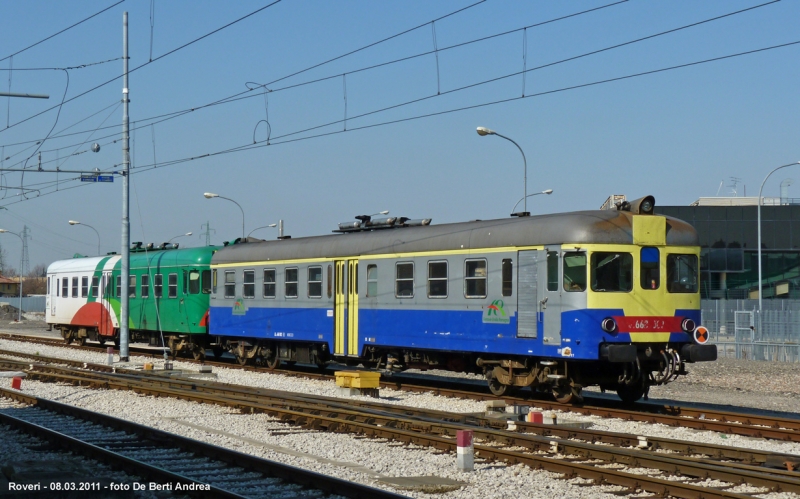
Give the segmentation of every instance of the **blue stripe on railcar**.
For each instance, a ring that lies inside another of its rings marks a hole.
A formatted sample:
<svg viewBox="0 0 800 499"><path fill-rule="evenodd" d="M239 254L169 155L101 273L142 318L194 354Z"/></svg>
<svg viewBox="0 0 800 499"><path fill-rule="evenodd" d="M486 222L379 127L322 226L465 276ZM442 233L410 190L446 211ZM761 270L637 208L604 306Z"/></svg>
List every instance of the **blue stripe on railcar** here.
<svg viewBox="0 0 800 499"><path fill-rule="evenodd" d="M243 314L234 314L232 307L210 307L210 324L214 335L260 339L287 339L301 341L327 342L332 347L333 335L333 317L328 316L328 308L271 308L251 307Z"/></svg>

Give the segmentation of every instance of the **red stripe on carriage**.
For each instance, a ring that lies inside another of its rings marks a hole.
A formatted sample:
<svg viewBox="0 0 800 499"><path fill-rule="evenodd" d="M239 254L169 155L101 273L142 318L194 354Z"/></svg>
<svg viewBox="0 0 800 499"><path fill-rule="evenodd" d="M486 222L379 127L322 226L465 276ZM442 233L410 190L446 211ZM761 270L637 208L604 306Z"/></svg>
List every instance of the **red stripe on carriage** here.
<svg viewBox="0 0 800 499"><path fill-rule="evenodd" d="M678 332L682 331L681 324L683 317L667 316L668 317L652 316L615 316L612 318L616 321L619 332Z"/></svg>
<svg viewBox="0 0 800 499"><path fill-rule="evenodd" d="M207 327L209 324L209 310L207 310L201 320L199 325L202 327Z"/></svg>

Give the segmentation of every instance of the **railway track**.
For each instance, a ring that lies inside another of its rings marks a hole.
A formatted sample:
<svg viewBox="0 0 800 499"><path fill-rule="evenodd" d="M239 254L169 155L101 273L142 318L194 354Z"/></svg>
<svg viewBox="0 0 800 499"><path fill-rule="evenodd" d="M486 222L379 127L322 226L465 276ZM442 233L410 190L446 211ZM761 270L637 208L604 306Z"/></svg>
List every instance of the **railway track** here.
<svg viewBox="0 0 800 499"><path fill-rule="evenodd" d="M68 449L145 478L162 490L202 497L266 499L288 497L304 497L324 499L342 498L375 498L396 499L403 496L251 456L147 427L120 419L10 390L0 389L0 395L28 405L22 408L0 410L0 422ZM103 486L88 480L84 485L88 492L99 492ZM124 490L130 490L130 484L118 484Z"/></svg>
<svg viewBox="0 0 800 499"><path fill-rule="evenodd" d="M265 412L286 423L317 430L353 433L427 446L450 452L455 452L455 435L458 430L471 429L479 443L475 446L476 455L485 460L518 463L559 473L569 477L578 476L596 483L608 483L625 487L630 493L640 489L652 493L694 498L722 497L731 498L748 497L736 491L744 487L748 492L759 493L778 491L800 494L800 473L778 469L765 469L762 464L797 462L798 456L775 455L758 451L656 438L643 439L637 436L530 424L514 423L514 431L508 431L507 422L476 415L458 415L369 402L303 395L255 388L226 385L202 380L167 378L155 373L144 373L117 369L117 373L95 372L35 364L26 371L31 377L94 386L100 388L127 390L162 397L166 396L233 407L246 412ZM635 473L635 468L646 468L646 474Z"/></svg>
<svg viewBox="0 0 800 499"><path fill-rule="evenodd" d="M775 416L761 416L750 413L740 413L709 408L700 409L673 405L668 406L645 403L638 403L631 407L612 401L586 396L584 405L578 406L560 403L542 398L537 398L535 394L525 397L505 396L500 399L508 402L528 405L544 410L557 410L584 415L671 426L718 432L728 434L793 442L800 442L800 419ZM448 397L479 400L498 400L486 387L449 380L393 375L381 380L381 387L416 392L428 392ZM291 369L271 369L255 366L240 366L234 362L212 361L195 361L191 359L180 359L184 361L207 365L214 367L239 368L251 371L277 373L292 376L332 381L334 374L299 367ZM0 338L65 347L63 340L35 338L4 334L0 334ZM137 349L130 352L155 358L163 358L163 354L149 349ZM73 348L103 351L104 347L89 345L84 346L68 345ZM0 350L0 354L7 355L12 353Z"/></svg>

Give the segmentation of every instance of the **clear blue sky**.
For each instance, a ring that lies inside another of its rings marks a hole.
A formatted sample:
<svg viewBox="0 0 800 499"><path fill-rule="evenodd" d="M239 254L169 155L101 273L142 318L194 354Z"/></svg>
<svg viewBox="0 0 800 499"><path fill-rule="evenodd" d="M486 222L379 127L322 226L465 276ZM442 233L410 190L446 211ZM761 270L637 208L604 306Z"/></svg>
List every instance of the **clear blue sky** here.
<svg viewBox="0 0 800 499"><path fill-rule="evenodd" d="M506 217L523 192L523 160L514 145L498 137L478 137L475 127L487 126L516 140L528 156L528 193L553 188L554 195L529 197L528 208L533 214L597 208L610 194L654 195L660 205L686 205L701 196L711 196L737 176L739 195L756 195L762 179L774 167L799 160L800 45L597 85L358 130L352 129L523 96L523 78L519 75L459 91L452 90L523 70L523 35L520 31L446 51L447 47L613 3L598 1L486 1L434 23L439 60L432 54L362 72L356 70L433 50L431 21L475 3L470 1L354 1L284 0L244 20L131 73L130 80L133 164L131 183L131 241L159 242L190 231L195 235L175 240L185 246L204 245L201 224L210 223L214 244L241 235L241 212L232 202L202 197L207 190L236 200L244 208L247 232L282 219L292 237L324 234L356 215L391 210L391 215L433 218L434 223ZM116 170L121 162L121 60L69 71L67 100L115 77L113 82L51 111L28 118L60 103L67 79L61 70L25 71L21 69L74 67L121 57L123 11L129 11L131 69L148 62L151 56L150 0L127 1L13 58L10 91L49 94L50 100L0 98L0 136L5 168L19 168L54 127L52 135L41 145L43 168ZM662 36L526 73L525 96L797 41L798 1L783 1ZM71 173L6 173L0 181L0 227L17 232L30 227L30 267L81 254L96 254L97 238L89 228L68 226L70 218L91 225L100 232L102 252L120 251L121 178L110 184L80 184ZM759 1L632 1L526 30L529 69L758 5ZM113 4L115 0L55 1L0 0L0 58L10 55ZM154 1L153 59L270 3L266 1ZM247 91L247 82L268 83L268 113L272 144L265 147L267 114L263 89L243 93L245 99L195 111L151 126L153 117L205 105ZM295 76L286 76L420 25L419 29ZM784 169L765 186L766 195L778 196L780 180L800 177L800 166ZM20 240L0 235L10 266L19 266ZM264 147L176 162L254 144ZM353 117L425 97L423 101L358 118ZM0 91L8 91L8 71L0 71ZM275 238L277 229L262 229L253 236ZM284 87L330 76L335 78L290 89ZM88 150L95 140L103 146L98 154ZM344 130L345 94L349 132ZM798 198L799 182L789 193ZM296 132L333 122L314 131Z"/></svg>

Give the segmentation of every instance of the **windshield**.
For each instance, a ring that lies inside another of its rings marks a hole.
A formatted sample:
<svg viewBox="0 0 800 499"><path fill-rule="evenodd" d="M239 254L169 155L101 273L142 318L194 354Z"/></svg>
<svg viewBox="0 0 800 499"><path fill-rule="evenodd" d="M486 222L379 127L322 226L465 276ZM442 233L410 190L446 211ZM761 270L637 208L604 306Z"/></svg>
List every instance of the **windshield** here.
<svg viewBox="0 0 800 499"><path fill-rule="evenodd" d="M672 293L695 293L698 289L698 273L697 256L688 254L671 254L667 256L667 275L668 291Z"/></svg>

